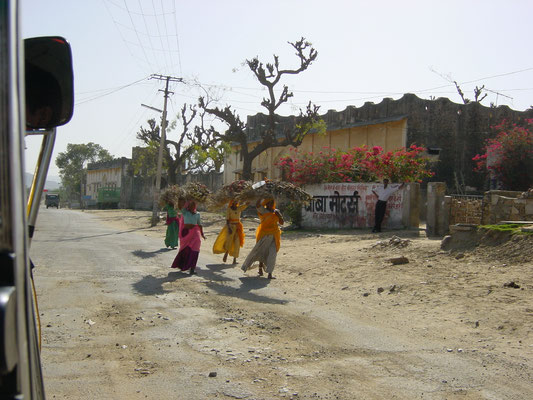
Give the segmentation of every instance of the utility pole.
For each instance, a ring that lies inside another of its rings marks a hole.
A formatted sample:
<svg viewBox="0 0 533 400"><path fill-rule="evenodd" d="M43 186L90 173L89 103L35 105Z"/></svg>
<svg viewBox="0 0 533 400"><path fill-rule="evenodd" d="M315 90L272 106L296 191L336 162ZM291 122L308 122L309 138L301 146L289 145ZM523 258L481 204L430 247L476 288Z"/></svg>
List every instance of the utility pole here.
<svg viewBox="0 0 533 400"><path fill-rule="evenodd" d="M164 80L166 83L165 90L158 90L164 92L164 105L162 113L161 132L157 164L156 181L154 189L153 206L151 226L155 226L158 221L158 205L160 193L162 166L163 150L165 146L166 138L166 126L167 106L168 94L173 93L168 90L170 82L183 82L183 78L177 78L169 76L165 76L158 74L152 74L150 79Z"/></svg>

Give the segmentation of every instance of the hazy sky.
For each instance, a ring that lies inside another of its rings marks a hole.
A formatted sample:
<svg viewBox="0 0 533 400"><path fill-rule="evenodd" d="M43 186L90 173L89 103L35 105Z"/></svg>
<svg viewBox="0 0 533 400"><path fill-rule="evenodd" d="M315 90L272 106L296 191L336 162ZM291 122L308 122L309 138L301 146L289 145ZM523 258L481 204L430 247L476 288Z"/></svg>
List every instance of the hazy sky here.
<svg viewBox="0 0 533 400"><path fill-rule="evenodd" d="M299 62L287 42L306 37L318 52L318 58L304 73L282 80L294 93L294 98L280 110L283 115L295 114L310 100L321 106L320 112L343 110L349 105L362 106L366 100L378 103L385 97L400 98L404 92L416 93L420 98L447 97L457 103L461 101L451 80L459 82L466 96L472 98L475 85L491 90L482 104L505 104L516 110L524 110L533 105L533 54L531 50L533 3L529 0L448 0L444 1L414 0L361 1L357 0L302 1L280 0L259 1L251 0L25 0L20 2L23 37L54 35L64 36L70 43L73 51L76 99L73 120L59 129L49 176L59 175L54 159L70 143L98 143L117 157L131 157L131 147L140 144L135 137L138 130L150 118L161 118L158 112L141 107L141 103L163 109L163 82L147 78L152 74L161 74L184 78L185 83L173 83L168 117L172 120L183 104L196 102L199 91L192 83L196 80L217 93L221 106L232 105L245 121L246 116L262 111L260 104L264 91L242 61L256 56L269 63L274 53L279 55L282 68L296 67ZM33 172L40 144L34 137L27 140L26 164L28 172Z"/></svg>

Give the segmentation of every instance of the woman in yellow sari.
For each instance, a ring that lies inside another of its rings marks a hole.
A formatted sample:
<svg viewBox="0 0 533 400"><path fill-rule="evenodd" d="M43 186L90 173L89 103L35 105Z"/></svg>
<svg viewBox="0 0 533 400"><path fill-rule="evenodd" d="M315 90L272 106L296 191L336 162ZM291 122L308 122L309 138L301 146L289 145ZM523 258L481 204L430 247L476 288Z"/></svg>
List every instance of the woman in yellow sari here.
<svg viewBox="0 0 533 400"><path fill-rule="evenodd" d="M248 207L248 203L244 203L243 205L239 205L235 200L231 200L228 205L226 213L226 224L219 234L213 246L213 254L220 254L224 253L223 262L227 261L228 254L233 257L233 264L237 264L237 259L239 255L240 249L244 244L244 233L243 226L240 220L241 212Z"/></svg>
<svg viewBox="0 0 533 400"><path fill-rule="evenodd" d="M279 251L281 239L281 231L278 225L283 225L284 221L282 215L275 207L275 203L274 199L258 199L256 203L257 212L260 219L260 224L256 231L256 243L254 247L247 257L242 266L242 270L245 272L251 268L255 261L259 261L259 276L262 276L264 269L268 275L268 279L275 279L272 275L275 265L278 251Z"/></svg>

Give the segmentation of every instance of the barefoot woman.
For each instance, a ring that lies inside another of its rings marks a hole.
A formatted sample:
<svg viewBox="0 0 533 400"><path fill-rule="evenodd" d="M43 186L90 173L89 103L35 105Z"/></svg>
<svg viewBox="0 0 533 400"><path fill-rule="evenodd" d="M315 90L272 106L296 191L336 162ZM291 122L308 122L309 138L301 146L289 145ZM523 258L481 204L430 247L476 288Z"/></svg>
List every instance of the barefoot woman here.
<svg viewBox="0 0 533 400"><path fill-rule="evenodd" d="M226 216L226 224L222 229L217 238L213 246L213 254L219 254L224 253L223 262L227 261L228 254L233 257L233 264L237 264L237 259L239 255L240 249L244 244L244 233L243 226L240 220L241 212L248 207L248 202L240 206L235 200L231 200L228 205Z"/></svg>
<svg viewBox="0 0 533 400"><path fill-rule="evenodd" d="M266 270L269 279L273 279L272 274L275 266L277 254L280 248L281 232L279 225L283 225L284 221L282 215L275 207L275 203L274 199L258 199L256 203L257 210L260 220L260 224L257 229L256 234L256 244L242 265L242 271L246 271L252 268L252 264L256 261L259 261L259 275L263 276L263 270Z"/></svg>
<svg viewBox="0 0 533 400"><path fill-rule="evenodd" d="M179 251L175 258L171 268L179 268L183 271L190 270L190 275L194 274L197 263L199 253L201 244L201 238L205 239L200 218L200 213L196 211L196 203L193 201L188 201L182 210L182 216L179 226Z"/></svg>

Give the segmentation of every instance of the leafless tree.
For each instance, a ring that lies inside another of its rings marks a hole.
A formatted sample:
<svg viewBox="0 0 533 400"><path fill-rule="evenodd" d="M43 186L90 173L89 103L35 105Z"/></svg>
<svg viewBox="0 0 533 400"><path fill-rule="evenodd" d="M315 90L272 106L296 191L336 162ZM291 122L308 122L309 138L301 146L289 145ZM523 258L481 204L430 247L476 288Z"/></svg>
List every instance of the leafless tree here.
<svg viewBox="0 0 533 400"><path fill-rule="evenodd" d="M220 139L212 127L204 127L205 110L198 110L196 106L184 104L176 118L176 120L169 124L167 123L168 128L164 147L163 155L167 169L168 179L169 184L173 184L177 183L181 174L185 172L205 167L207 159L197 154L204 152L211 148L216 146ZM148 129L141 127L136 138L147 144L155 143L159 146L161 136L160 129L155 120L152 119L148 121ZM199 120L199 125L194 124Z"/></svg>
<svg viewBox="0 0 533 400"><path fill-rule="evenodd" d="M309 102L305 110L301 110L298 116L289 119L280 117L277 113L279 107L294 96L285 84L278 96L275 92L276 86L284 75L296 75L306 70L317 57L318 53L304 37L295 42L287 42L293 47L299 60L299 66L292 69L281 69L278 55L273 56L273 63L263 64L257 57L244 61L258 80L268 91L268 95L260 102L267 112L265 125L257 128L253 140L249 135L251 127L247 126L230 106L223 108L209 106L202 96L199 100L199 108L216 117L227 125L227 131L218 135L226 142L237 142L240 146L240 150L243 161L242 179L252 179L252 162L256 157L269 148L281 146L299 146L305 136L312 130L325 131L325 125L318 116L319 107Z"/></svg>

